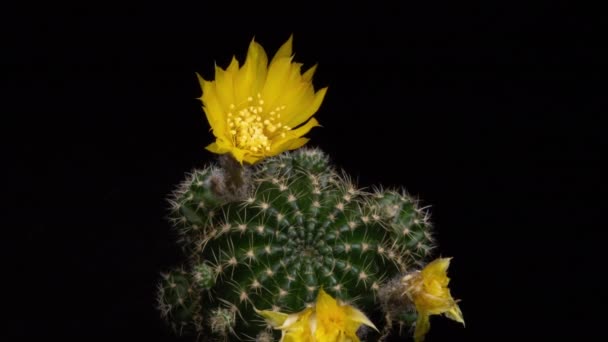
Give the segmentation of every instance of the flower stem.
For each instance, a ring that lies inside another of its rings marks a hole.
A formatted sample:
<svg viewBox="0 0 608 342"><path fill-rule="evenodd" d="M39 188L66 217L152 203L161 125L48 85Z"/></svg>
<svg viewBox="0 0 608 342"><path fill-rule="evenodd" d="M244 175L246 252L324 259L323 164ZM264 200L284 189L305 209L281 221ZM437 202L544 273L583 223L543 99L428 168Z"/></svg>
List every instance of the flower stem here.
<svg viewBox="0 0 608 342"><path fill-rule="evenodd" d="M220 156L219 161L220 166L225 172L225 187L228 193L233 194L231 195L236 196L242 191L245 182L244 177L245 167L238 162L231 154L225 154Z"/></svg>

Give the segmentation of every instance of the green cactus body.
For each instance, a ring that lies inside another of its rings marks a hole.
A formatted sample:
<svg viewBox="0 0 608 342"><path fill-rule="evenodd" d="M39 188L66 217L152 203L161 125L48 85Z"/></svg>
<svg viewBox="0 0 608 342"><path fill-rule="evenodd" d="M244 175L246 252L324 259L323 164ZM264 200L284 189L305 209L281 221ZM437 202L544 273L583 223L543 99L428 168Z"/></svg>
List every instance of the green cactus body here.
<svg viewBox="0 0 608 342"><path fill-rule="evenodd" d="M176 330L194 331L206 339L235 337L242 339L268 338L269 332L263 329L267 326L254 309L296 312L313 303L320 287L333 296L367 311L382 306L377 296L381 286L395 277L421 265L433 245L426 213L404 192L379 190L371 192L362 191L332 168L325 154L315 149L298 149L263 161L244 173L242 187L237 191L226 186L226 171L216 166L194 171L174 194L171 218L179 233L179 241L188 256L187 265L166 275L160 285L159 298L160 307Z"/></svg>

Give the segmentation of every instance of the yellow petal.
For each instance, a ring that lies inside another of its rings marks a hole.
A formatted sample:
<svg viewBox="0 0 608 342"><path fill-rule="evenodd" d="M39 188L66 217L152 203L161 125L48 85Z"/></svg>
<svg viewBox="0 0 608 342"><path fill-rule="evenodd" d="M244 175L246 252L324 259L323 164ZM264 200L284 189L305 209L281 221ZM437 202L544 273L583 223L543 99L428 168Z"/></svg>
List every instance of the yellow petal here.
<svg viewBox="0 0 608 342"><path fill-rule="evenodd" d="M427 314L423 313L418 313L418 315L414 334L415 342L420 342L424 341L425 336L428 332L430 329L430 324L429 317Z"/></svg>
<svg viewBox="0 0 608 342"><path fill-rule="evenodd" d="M449 318L464 325L466 325L465 324L462 313L459 307L455 302L454 304L449 310L445 312L445 315Z"/></svg>
<svg viewBox="0 0 608 342"><path fill-rule="evenodd" d="M207 146L206 145L206 149L213 153L219 154L223 154L229 152L229 150L224 149L219 146L215 141L214 143L212 143Z"/></svg>
<svg viewBox="0 0 608 342"><path fill-rule="evenodd" d="M350 320L359 324L364 324L372 328L377 331L378 331L377 327L373 324L365 314L359 310L351 306L346 306L343 308L347 316Z"/></svg>
<svg viewBox="0 0 608 342"><path fill-rule="evenodd" d="M297 138L297 139L290 141L288 145L285 145L285 150L293 150L301 147L307 143L310 139L306 138Z"/></svg>
<svg viewBox="0 0 608 342"><path fill-rule="evenodd" d="M304 111L310 106L314 99L314 89L312 83L295 81L285 85L282 94L276 98L275 103L278 105L286 105L285 109L281 111L281 117L284 123L291 122L293 117ZM291 126L297 126L295 124Z"/></svg>
<svg viewBox="0 0 608 342"><path fill-rule="evenodd" d="M260 154L257 154L247 153L243 155L241 163L242 165L242 161L244 161L252 165L264 158L264 156Z"/></svg>
<svg viewBox="0 0 608 342"><path fill-rule="evenodd" d="M286 320L289 316L288 314L275 311L265 310L260 310L254 309L257 313L263 317L269 324L275 328L276 328L283 325Z"/></svg>
<svg viewBox="0 0 608 342"><path fill-rule="evenodd" d="M283 331L283 333L281 341L307 342L312 341L311 322L314 322L313 308L308 308L300 312L292 314L286 319L283 325L276 328Z"/></svg>
<svg viewBox="0 0 608 342"><path fill-rule="evenodd" d="M236 74L234 81L236 105L244 103L250 97L255 97L257 93L259 93L266 79L266 73L267 57L263 48L256 42L252 40L250 44L244 65L240 68Z"/></svg>
<svg viewBox="0 0 608 342"><path fill-rule="evenodd" d="M230 108L230 105L235 103L233 79L234 77L233 73L224 70L217 66L215 68L215 85L217 94L223 108L226 109Z"/></svg>
<svg viewBox="0 0 608 342"><path fill-rule="evenodd" d="M276 105L286 105L286 109L281 112L284 122L291 122L291 118L300 113L307 110L310 107L314 100L315 94L313 85L310 79L306 80L300 71L301 67L301 63L292 63L288 78L281 81L284 82L281 95L276 98ZM304 121L308 119L308 117L295 123L291 123L291 126L296 126ZM312 77L310 71L307 76Z"/></svg>
<svg viewBox="0 0 608 342"><path fill-rule="evenodd" d="M256 42L252 41L248 54L247 59L252 61L253 66L255 70L255 74L254 89L255 93L251 95L254 96L261 91L265 82L267 74L268 60L266 53L262 46Z"/></svg>
<svg viewBox="0 0 608 342"><path fill-rule="evenodd" d="M246 158L246 154L250 152L243 150L236 147L233 147L230 151L235 159L240 163L242 164L245 158Z"/></svg>
<svg viewBox="0 0 608 342"><path fill-rule="evenodd" d="M279 342L310 342L305 340L304 339L302 336L301 338L301 334L297 334L293 332L291 333L284 334L284 335Z"/></svg>
<svg viewBox="0 0 608 342"><path fill-rule="evenodd" d="M203 94L202 93L201 99L203 104L203 108L209 123L213 131L215 136L225 136L225 132L226 124L224 120L224 110L217 96L214 82L204 80L197 72L197 76L201 86Z"/></svg>
<svg viewBox="0 0 608 342"><path fill-rule="evenodd" d="M227 68L226 67L226 72L233 74L233 78L235 73L238 71L239 67L239 63L235 56L233 56L231 62Z"/></svg>
<svg viewBox="0 0 608 342"><path fill-rule="evenodd" d="M277 329L290 329L296 324L300 323L304 324L305 320L307 324L308 323L307 321L309 317L312 312L312 308L308 308L298 313L289 314L286 318L282 325L277 327Z"/></svg>
<svg viewBox="0 0 608 342"><path fill-rule="evenodd" d="M356 334L357 333L348 332L344 332L346 333L342 333L339 337L339 341L342 342L360 342L360 340Z"/></svg>
<svg viewBox="0 0 608 342"><path fill-rule="evenodd" d="M316 113L322 103L327 91L327 87L326 87L319 90L315 93L314 98L311 104L297 115L290 118L289 122L284 123L291 127L296 126L309 119L312 115Z"/></svg>
<svg viewBox="0 0 608 342"><path fill-rule="evenodd" d="M290 75L291 65L291 57L284 57L276 60L269 66L265 84L261 94L265 101L267 106L270 108L283 104L277 103L278 98L285 92L285 87Z"/></svg>
<svg viewBox="0 0 608 342"><path fill-rule="evenodd" d="M291 149L297 148L303 145L306 141L296 139L308 133L311 129L315 127L320 126L318 122L314 117L305 124L296 129L284 133L286 134L284 138L279 138L273 141L271 148L270 154L273 155L280 153L287 150L288 148Z"/></svg>
<svg viewBox="0 0 608 342"><path fill-rule="evenodd" d="M271 64L275 62L278 59L286 57L288 58L292 56L293 36L294 35L290 35L290 36L286 42L281 46L275 54L271 62Z"/></svg>
<svg viewBox="0 0 608 342"><path fill-rule="evenodd" d="M318 314L320 312L323 313L334 310L338 307L337 301L335 299L325 292L323 288L320 288L320 289L317 296L316 302L316 306L315 307Z"/></svg>
<svg viewBox="0 0 608 342"><path fill-rule="evenodd" d="M312 128L320 126L319 122L315 118L311 118L308 122L301 126L297 128L290 131L286 132L286 135L290 135L294 137L300 137L308 133Z"/></svg>
<svg viewBox="0 0 608 342"><path fill-rule="evenodd" d="M286 88L286 84L290 76L292 65L292 47L293 35L291 35L287 41L279 48L272 59L268 68L268 72L262 95L265 100L267 105L271 108L280 104L276 104L275 101Z"/></svg>
<svg viewBox="0 0 608 342"><path fill-rule="evenodd" d="M422 271L422 275L424 278L443 277L447 276L447 270L449 266L451 258L437 258L425 266Z"/></svg>
<svg viewBox="0 0 608 342"><path fill-rule="evenodd" d="M315 64L305 72L302 76L303 81L307 82L311 82L312 80L312 78L316 70L318 65L316 64Z"/></svg>

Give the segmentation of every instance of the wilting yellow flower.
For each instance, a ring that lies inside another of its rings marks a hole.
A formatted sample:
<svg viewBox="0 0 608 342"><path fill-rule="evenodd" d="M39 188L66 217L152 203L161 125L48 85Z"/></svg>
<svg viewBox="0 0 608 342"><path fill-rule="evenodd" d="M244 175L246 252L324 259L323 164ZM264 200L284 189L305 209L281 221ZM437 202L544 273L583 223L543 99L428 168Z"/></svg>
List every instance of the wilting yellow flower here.
<svg viewBox="0 0 608 342"><path fill-rule="evenodd" d="M415 341L420 342L424 340L424 337L430 328L430 323L429 316L432 315L444 314L451 319L464 324L464 320L460 309L456 301L452 298L448 285L450 279L447 276L447 271L451 258L440 258L431 262L419 272L405 276L402 281L406 290L405 293L415 305L418 315L415 332Z"/></svg>
<svg viewBox="0 0 608 342"><path fill-rule="evenodd" d="M359 310L351 306L339 302L326 293L323 289L320 289L315 305L300 312L291 314L287 314L273 311L258 311L259 314L265 318L270 325L277 329L282 330L282 335L281 342L358 342L360 341L356 334L357 329L364 324L377 330L373 323Z"/></svg>
<svg viewBox="0 0 608 342"><path fill-rule="evenodd" d="M244 161L252 164L266 157L273 156L285 151L299 148L309 140L302 137L312 128L319 125L317 120L311 117L319 108L324 98L327 87L315 92L311 81L317 66L312 67L301 75L301 64L292 62L292 36L279 49L269 63L264 48L252 39L245 62L241 67L235 57L225 70L216 66L214 81L207 81L197 74L202 90L202 104L216 141L206 147L209 151L220 154L231 153L240 163Z"/></svg>

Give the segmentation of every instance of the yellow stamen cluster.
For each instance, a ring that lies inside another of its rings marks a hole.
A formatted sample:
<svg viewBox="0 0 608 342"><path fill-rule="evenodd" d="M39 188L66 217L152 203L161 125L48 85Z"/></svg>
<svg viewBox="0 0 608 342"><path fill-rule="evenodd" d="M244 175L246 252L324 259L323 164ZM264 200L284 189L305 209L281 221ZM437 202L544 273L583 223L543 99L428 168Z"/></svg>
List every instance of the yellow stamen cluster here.
<svg viewBox="0 0 608 342"><path fill-rule="evenodd" d="M248 103L234 115L232 111L237 109L234 104L230 104L231 111L227 113L227 123L234 145L239 148L245 150L250 150L253 152L271 151L271 138L277 135L283 138L286 136L285 132L289 131L290 127L281 123L281 116L280 112L287 107L284 105L276 107L271 111L267 115L264 106L264 101L258 92L255 102L253 97L249 96L247 100Z"/></svg>

